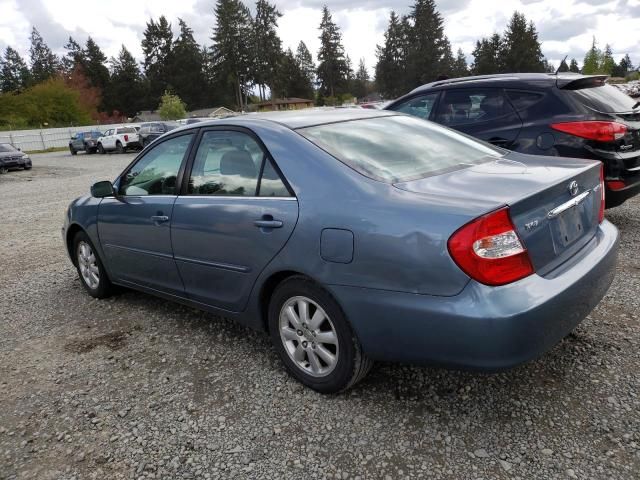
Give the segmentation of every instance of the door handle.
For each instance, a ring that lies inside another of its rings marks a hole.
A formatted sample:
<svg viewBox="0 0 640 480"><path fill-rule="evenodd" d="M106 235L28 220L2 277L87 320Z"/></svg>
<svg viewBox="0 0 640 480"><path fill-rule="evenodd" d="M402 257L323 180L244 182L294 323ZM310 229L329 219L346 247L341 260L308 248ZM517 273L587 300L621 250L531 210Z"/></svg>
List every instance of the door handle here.
<svg viewBox="0 0 640 480"><path fill-rule="evenodd" d="M280 228L283 226L283 222L279 220L275 220L272 215L264 215L261 219L253 221L256 227L267 229Z"/></svg>
<svg viewBox="0 0 640 480"><path fill-rule="evenodd" d="M157 225L169 221L169 217L165 215L155 215L150 217L153 222Z"/></svg>

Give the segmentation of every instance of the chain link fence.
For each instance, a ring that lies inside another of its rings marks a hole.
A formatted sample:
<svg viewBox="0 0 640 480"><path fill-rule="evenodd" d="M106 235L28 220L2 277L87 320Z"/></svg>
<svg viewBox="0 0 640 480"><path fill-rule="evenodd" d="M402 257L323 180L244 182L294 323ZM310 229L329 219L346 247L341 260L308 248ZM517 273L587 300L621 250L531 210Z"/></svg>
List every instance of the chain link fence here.
<svg viewBox="0 0 640 480"><path fill-rule="evenodd" d="M116 124L112 125L101 125L74 127L55 128L32 130L0 131L0 143L10 143L24 151L45 150L51 148L67 147L71 136L79 132L94 131L98 131L103 132L113 127L120 126L122 124Z"/></svg>

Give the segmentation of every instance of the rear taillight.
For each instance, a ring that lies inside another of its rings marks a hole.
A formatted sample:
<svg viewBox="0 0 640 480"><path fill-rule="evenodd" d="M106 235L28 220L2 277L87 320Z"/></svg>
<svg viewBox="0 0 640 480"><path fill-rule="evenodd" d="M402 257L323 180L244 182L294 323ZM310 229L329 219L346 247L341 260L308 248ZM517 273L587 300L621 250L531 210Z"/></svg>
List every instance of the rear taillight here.
<svg viewBox="0 0 640 480"><path fill-rule="evenodd" d="M605 212L605 183L604 166L605 165L601 164L600 169L600 194L601 200L599 210L599 223L603 223Z"/></svg>
<svg viewBox="0 0 640 480"><path fill-rule="evenodd" d="M527 251L516 232L509 215L508 206L480 217L463 226L452 235L448 242L448 249L450 254L459 267L472 278L484 284L494 286L502 285L516 281L532 274L534 270Z"/></svg>
<svg viewBox="0 0 640 480"><path fill-rule="evenodd" d="M628 128L624 125L616 122L602 121L582 121L580 122L571 122L555 123L550 125L552 129L575 136L591 140L602 142L612 142L620 139L624 137Z"/></svg>
<svg viewBox="0 0 640 480"><path fill-rule="evenodd" d="M611 180L606 182L607 187L611 190L616 191L616 190L620 190L626 187L626 185L624 181L620 180Z"/></svg>
<svg viewBox="0 0 640 480"><path fill-rule="evenodd" d="M125 142L128 142L129 139L128 135L125 134L124 137Z"/></svg>

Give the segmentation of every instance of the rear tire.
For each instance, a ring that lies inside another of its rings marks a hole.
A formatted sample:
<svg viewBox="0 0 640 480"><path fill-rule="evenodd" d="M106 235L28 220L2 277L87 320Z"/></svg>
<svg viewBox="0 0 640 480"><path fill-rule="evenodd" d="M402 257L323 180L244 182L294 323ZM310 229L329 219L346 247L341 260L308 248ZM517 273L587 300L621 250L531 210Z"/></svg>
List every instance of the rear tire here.
<svg viewBox="0 0 640 480"><path fill-rule="evenodd" d="M116 144L116 151L119 155L120 154L124 153L124 149L122 143L118 141Z"/></svg>
<svg viewBox="0 0 640 480"><path fill-rule="evenodd" d="M294 276L283 281L276 289L271 298L268 313L268 321L271 338L275 348L290 374L303 384L321 393L334 393L346 390L366 376L374 363L364 353L344 313L333 297L324 289L312 281L302 276Z"/></svg>
<svg viewBox="0 0 640 480"><path fill-rule="evenodd" d="M85 232L81 231L76 234L73 243L73 249L74 261L82 284L85 289L92 297L101 299L110 296L113 292L114 288L108 277L101 260L93 244Z"/></svg>
<svg viewBox="0 0 640 480"><path fill-rule="evenodd" d="M77 155L77 152L70 144L69 148L71 155Z"/></svg>

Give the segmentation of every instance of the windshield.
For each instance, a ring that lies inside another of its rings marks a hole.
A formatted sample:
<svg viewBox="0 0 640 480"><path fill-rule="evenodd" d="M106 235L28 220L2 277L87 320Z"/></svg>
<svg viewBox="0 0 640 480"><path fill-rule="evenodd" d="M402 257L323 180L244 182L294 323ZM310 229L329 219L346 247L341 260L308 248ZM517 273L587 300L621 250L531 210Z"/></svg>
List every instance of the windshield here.
<svg viewBox="0 0 640 480"><path fill-rule="evenodd" d="M612 113L625 113L632 112L637 105L638 102L621 91L617 88L609 85L600 86L575 90L567 90L568 94L576 98L579 102L588 107L599 112Z"/></svg>
<svg viewBox="0 0 640 480"><path fill-rule="evenodd" d="M0 144L0 152L15 152L17 151L12 145L8 144Z"/></svg>
<svg viewBox="0 0 640 480"><path fill-rule="evenodd" d="M297 130L305 137L344 163L365 176L390 183L404 182L494 160L503 156L504 152L431 122L413 117L402 115L364 119L309 127Z"/></svg>

